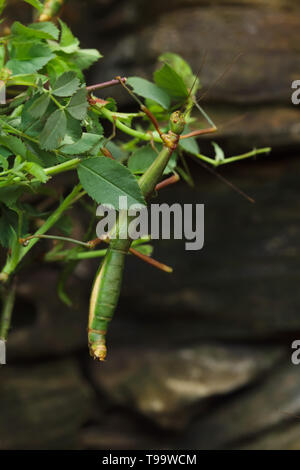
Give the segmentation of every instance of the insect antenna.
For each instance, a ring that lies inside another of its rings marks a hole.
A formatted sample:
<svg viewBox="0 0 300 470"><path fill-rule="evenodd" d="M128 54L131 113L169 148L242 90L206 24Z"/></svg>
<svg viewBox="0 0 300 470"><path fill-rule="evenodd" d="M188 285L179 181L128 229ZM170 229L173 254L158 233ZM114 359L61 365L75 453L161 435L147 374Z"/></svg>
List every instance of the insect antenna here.
<svg viewBox="0 0 300 470"><path fill-rule="evenodd" d="M192 97L192 102L193 100L192 93L195 86L202 70L206 59L207 53L207 51L205 51L199 68L198 71L195 76L194 80L190 89L188 95L181 108L181 111L187 103L188 103L190 98ZM186 111L184 112L183 117L185 118L187 114L193 106L193 102L191 105L187 107Z"/></svg>
<svg viewBox="0 0 300 470"><path fill-rule="evenodd" d="M228 186L247 200L251 203L255 203L255 200L239 188L226 178L220 174L208 165L202 161L201 160L197 160L198 163L217 178Z"/></svg>
<svg viewBox="0 0 300 470"><path fill-rule="evenodd" d="M231 69L233 66L240 58L243 54L241 51L225 69L216 79L208 88L200 97L198 100L198 102L204 99L205 95L206 97L210 91L216 86L219 81L223 79Z"/></svg>
<svg viewBox="0 0 300 470"><path fill-rule="evenodd" d="M219 81L223 79L225 76L231 69L235 63L236 63L244 53L240 52L234 59L226 68L221 75L217 77L217 78L201 96L199 99L192 97L193 103L188 107L184 114L185 116L194 105L197 108L206 120L213 128L218 128L213 121L199 103L216 85ZM204 162L200 160L197 160L200 165L220 180L251 203L255 203L255 200L248 195L243 191ZM245 115L243 115L230 121L230 123L226 123L220 127L223 128L228 125L245 118ZM197 79L200 72L204 64L207 54L205 53L204 57L203 57L199 72L197 73L196 78ZM191 98L191 92L197 81L195 80L189 94L188 98Z"/></svg>
<svg viewBox="0 0 300 470"><path fill-rule="evenodd" d="M245 119L248 115L248 113L246 113L241 115L240 115L233 118L223 124L222 123L219 127L218 125L219 132L220 131L232 125L233 124L237 123Z"/></svg>
<svg viewBox="0 0 300 470"><path fill-rule="evenodd" d="M196 98L194 98L192 106L194 106L195 104L196 107L201 113L207 121L211 126L217 128L217 127L210 117L209 116L205 111L199 104Z"/></svg>
<svg viewBox="0 0 300 470"><path fill-rule="evenodd" d="M187 109L184 114L184 116L189 112L191 108L195 105L207 121L211 126L216 127L212 120L211 119L200 105L199 102L200 101L216 86L219 81L223 79L243 54L241 51L234 59L217 78L200 97L198 100L196 97L193 97L193 102ZM207 54L207 52L205 52L199 71L196 76L196 80L199 74L203 67ZM191 88L189 95L187 99L190 98L191 94ZM192 89L197 81L195 80Z"/></svg>

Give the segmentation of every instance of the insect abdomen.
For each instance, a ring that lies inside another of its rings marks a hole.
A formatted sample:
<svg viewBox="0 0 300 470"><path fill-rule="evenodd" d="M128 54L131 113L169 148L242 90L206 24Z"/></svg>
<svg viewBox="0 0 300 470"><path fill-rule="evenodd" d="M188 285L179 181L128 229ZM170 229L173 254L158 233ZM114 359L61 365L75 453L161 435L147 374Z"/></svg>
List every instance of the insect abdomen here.
<svg viewBox="0 0 300 470"><path fill-rule="evenodd" d="M108 325L111 320L117 305L120 293L125 257L128 251L131 242L127 240L115 240L111 245L97 274L95 279L90 302L89 325L88 332L90 352L93 357L103 361L106 356L105 336L107 331Z"/></svg>

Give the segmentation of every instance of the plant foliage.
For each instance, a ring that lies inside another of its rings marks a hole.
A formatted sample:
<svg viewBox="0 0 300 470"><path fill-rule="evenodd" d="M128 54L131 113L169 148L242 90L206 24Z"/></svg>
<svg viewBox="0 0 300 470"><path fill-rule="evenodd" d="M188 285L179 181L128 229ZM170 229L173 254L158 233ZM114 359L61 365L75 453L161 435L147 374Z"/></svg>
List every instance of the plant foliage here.
<svg viewBox="0 0 300 470"><path fill-rule="evenodd" d="M0 243L6 251L6 260L1 273L1 280L8 282L20 266L23 259L39 239L32 239L23 247L19 240L32 234L40 235L45 234L54 227L65 234L67 217L61 217L77 201L84 198L86 207L94 211L94 203L107 203L117 206L119 195L127 195L130 203L145 203L138 184L138 179L152 163L161 147L161 139L146 115L138 109L136 113L120 113L113 98L101 101L99 87L87 87L83 72L103 57L96 49L84 49L64 21L39 21L26 25L17 21L12 24L9 34L0 37L1 84L6 86L7 102L0 107ZM139 77L130 77L127 83L138 96L145 99L145 103L160 123L162 130L167 131L170 113L175 109L186 109L186 122L191 126L194 122L191 113L196 94L201 85L189 66L179 55L168 53L159 58L161 64L154 74L154 83ZM214 165L223 164L235 159L226 159L220 147L215 144L216 159L201 155L195 138L183 140L174 154L165 172L170 174L176 171L189 182L190 176L184 163L184 152ZM56 175L71 171L73 175L73 188L69 188L70 194L64 198L54 189ZM62 242L46 255L47 260L68 262L71 256L75 256L82 248L67 250ZM118 129L118 137L112 140L103 129L104 122ZM39 210L36 201L51 199L51 212ZM24 0L40 14L43 10L43 3L37 0ZM94 225L85 237L94 237ZM147 245L140 251L151 252L151 247ZM6 3L0 0L0 13ZM62 292L60 284L60 298L67 298ZM68 223L68 233L73 230ZM121 134L127 138L121 140Z"/></svg>

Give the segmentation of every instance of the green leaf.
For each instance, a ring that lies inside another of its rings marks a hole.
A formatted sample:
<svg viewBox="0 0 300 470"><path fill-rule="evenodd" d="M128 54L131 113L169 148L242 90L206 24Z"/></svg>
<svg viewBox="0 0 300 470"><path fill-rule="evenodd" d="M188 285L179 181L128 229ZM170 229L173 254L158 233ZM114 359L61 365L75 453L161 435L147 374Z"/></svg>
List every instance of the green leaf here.
<svg viewBox="0 0 300 470"><path fill-rule="evenodd" d="M2 146L0 146L0 155L5 158L7 158L13 154L10 150Z"/></svg>
<svg viewBox="0 0 300 470"><path fill-rule="evenodd" d="M193 155L195 155L199 154L199 148L197 142L195 138L188 138L190 139L185 139L180 141L179 144L180 147L187 152Z"/></svg>
<svg viewBox="0 0 300 470"><path fill-rule="evenodd" d="M22 86L36 86L38 80L42 80L42 82L46 82L48 79L44 75L38 74L22 74L18 75L15 75L9 78L7 82L7 86L17 86L15 85Z"/></svg>
<svg viewBox="0 0 300 470"><path fill-rule="evenodd" d="M217 162L221 162L225 160L225 156L224 152L221 148L216 142L212 142L213 148L214 146L215 154L215 161Z"/></svg>
<svg viewBox="0 0 300 470"><path fill-rule="evenodd" d="M193 155L198 155L200 151L198 145L197 140L194 138L188 138L186 139L181 139L179 142L179 144L180 148ZM186 134L190 132L191 131L187 124L184 130L183 134Z"/></svg>
<svg viewBox="0 0 300 470"><path fill-rule="evenodd" d="M28 28L35 31L42 39L43 34L45 39L52 39L57 40L59 36L59 30L51 21L45 22L47 21L42 21L44 22L40 22L29 24ZM45 36L47 35L48 37Z"/></svg>
<svg viewBox="0 0 300 470"><path fill-rule="evenodd" d="M83 133L81 139L73 144L67 145L62 146L59 150L68 155L79 155L87 152L91 150L103 137L95 134L87 133Z"/></svg>
<svg viewBox="0 0 300 470"><path fill-rule="evenodd" d="M108 102L104 106L111 111L116 112L117 112L118 108L117 109L117 104L115 99L111 97L109 97L104 100ZM100 107L102 106L99 103Z"/></svg>
<svg viewBox="0 0 300 470"><path fill-rule="evenodd" d="M49 152L46 151L41 149L40 146L32 142L26 144L27 147L31 153L31 157L34 155L38 160L35 159L26 157L28 160L38 162L39 159L40 162L42 163L43 167L47 167L56 165L59 162L55 153Z"/></svg>
<svg viewBox="0 0 300 470"><path fill-rule="evenodd" d="M14 209L16 205L16 203L19 197L24 193L24 189L23 187L9 186L10 187L6 187L0 188L0 198L1 202L5 204L8 207Z"/></svg>
<svg viewBox="0 0 300 470"><path fill-rule="evenodd" d="M27 145L26 160L29 162L33 162L39 165L40 166L42 166L42 162L38 155L37 155L28 148L28 146Z"/></svg>
<svg viewBox="0 0 300 470"><path fill-rule="evenodd" d="M78 50L79 44L79 39L75 38L71 31L65 23L61 20L59 20L61 27L61 37L59 45L61 50L66 53L72 53Z"/></svg>
<svg viewBox="0 0 300 470"><path fill-rule="evenodd" d="M20 129L24 131L28 135L32 137L36 137L40 135L45 125L47 116L45 114L40 118L35 118L27 111L40 96L36 95L29 100L25 103L22 111L21 118L21 124ZM48 110L52 107L53 113L56 108L55 105L51 106L50 102Z"/></svg>
<svg viewBox="0 0 300 470"><path fill-rule="evenodd" d="M56 57L52 59L48 62L47 67L47 73L50 79L51 83L55 82L56 79L64 73L71 70L70 69L69 64L59 56L56 56Z"/></svg>
<svg viewBox="0 0 300 470"><path fill-rule="evenodd" d="M15 238L16 238L16 234L14 229L11 223L10 211L6 211L1 215L0 220L0 241L1 245L5 248L9 248L12 244Z"/></svg>
<svg viewBox="0 0 300 470"><path fill-rule="evenodd" d="M50 101L50 97L49 94L43 93L36 99L28 109L29 114L36 118L43 116L47 109Z"/></svg>
<svg viewBox="0 0 300 470"><path fill-rule="evenodd" d="M40 135L40 143L42 148L46 150L52 150L57 148L65 135L67 122L65 112L62 110L58 109L53 113L52 113L48 119L44 128Z"/></svg>
<svg viewBox="0 0 300 470"><path fill-rule="evenodd" d="M193 94L194 96L199 88L199 79L194 75L190 66L182 57L177 54L168 52L159 56L158 60L169 65L183 80L186 86L189 88L193 87Z"/></svg>
<svg viewBox="0 0 300 470"><path fill-rule="evenodd" d="M0 147L0 166L3 170L7 170L9 165L7 160L10 155L11 155L11 152L5 148L1 146Z"/></svg>
<svg viewBox="0 0 300 470"><path fill-rule="evenodd" d="M35 40L31 40L25 41L24 40L14 41L12 39L10 46L10 60L6 63L6 67L12 71L13 75L26 74L30 74L39 70L51 60L54 56L51 51L48 45L42 42Z"/></svg>
<svg viewBox="0 0 300 470"><path fill-rule="evenodd" d="M135 174L143 174L151 165L155 159L157 155L150 145L146 145L136 150L129 158L127 166L130 171Z"/></svg>
<svg viewBox="0 0 300 470"><path fill-rule="evenodd" d="M172 68L166 63L161 69L157 70L154 74L154 79L156 84L170 95L175 98L187 98L189 94L187 87L184 82L181 76L178 75L173 68Z"/></svg>
<svg viewBox="0 0 300 470"><path fill-rule="evenodd" d="M86 119L87 123L86 124L86 128L88 132L94 133L98 134L103 135L104 132L102 124L99 121L99 117L95 115L92 111L88 111L88 113Z"/></svg>
<svg viewBox="0 0 300 470"><path fill-rule="evenodd" d="M8 168L8 163L7 159L0 154L0 166L2 170L7 170Z"/></svg>
<svg viewBox="0 0 300 470"><path fill-rule="evenodd" d="M26 147L22 141L18 137L12 136L0 136L0 144L7 148L11 150L14 155L19 155L26 159Z"/></svg>
<svg viewBox="0 0 300 470"><path fill-rule="evenodd" d="M67 128L65 138L63 143L65 144L69 144L77 142L81 137L82 135L82 131L81 122L72 117L71 115L67 113L66 115L67 119Z"/></svg>
<svg viewBox="0 0 300 470"><path fill-rule="evenodd" d="M94 49L80 49L71 56L72 57L72 61L74 61L78 67L82 70L88 69L92 64L96 62L102 57L103 57L99 52L98 50Z"/></svg>
<svg viewBox="0 0 300 470"><path fill-rule="evenodd" d="M177 152L174 151L170 159L166 168L165 169L163 174L166 175L172 173L174 173L173 172L177 165L177 159L178 157Z"/></svg>
<svg viewBox="0 0 300 470"><path fill-rule="evenodd" d="M151 99L161 105L163 108L168 109L170 105L170 98L168 94L163 90L154 84L147 80L139 77L129 77L127 82L133 89L135 93L145 98Z"/></svg>
<svg viewBox="0 0 300 470"><path fill-rule="evenodd" d="M36 178L41 182L43 183L47 182L48 178L44 170L41 166L34 162L27 162L25 166L26 171L35 177Z"/></svg>
<svg viewBox="0 0 300 470"><path fill-rule="evenodd" d="M17 154L14 160L13 168L12 169L14 174L17 175L23 175L23 172L21 171L25 165L26 163L27 162L23 162L21 157L18 155Z"/></svg>
<svg viewBox="0 0 300 470"><path fill-rule="evenodd" d="M23 0L27 3L28 3L38 10L41 13L42 12L44 7L42 3L38 0Z"/></svg>
<svg viewBox="0 0 300 470"><path fill-rule="evenodd" d="M73 95L68 106L67 110L71 115L74 118L79 120L83 120L86 116L89 105L87 101L87 92L85 88L81 88L83 89L78 90L75 95Z"/></svg>
<svg viewBox="0 0 300 470"><path fill-rule="evenodd" d="M76 75L76 73L72 71L71 71L63 73L58 79L57 79L52 88L52 91L55 96L64 97L68 97L73 95L78 89L80 85L80 82Z"/></svg>
<svg viewBox="0 0 300 470"><path fill-rule="evenodd" d="M115 142L111 141L108 141L105 146L111 153L115 160L122 162L127 159L128 153L124 151L121 147L121 143L120 142L118 146Z"/></svg>
<svg viewBox="0 0 300 470"><path fill-rule="evenodd" d="M19 222L19 218L17 213L13 210L7 209L3 207L1 208L0 227L0 243L6 248L12 247L12 243L17 241L17 235ZM21 230L20 236L24 235L28 230L28 220L25 213L22 219Z"/></svg>
<svg viewBox="0 0 300 470"><path fill-rule="evenodd" d="M169 119L169 113L161 106L157 103L152 100L148 99L146 99L145 102L146 107L154 114L158 121L168 121Z"/></svg>
<svg viewBox="0 0 300 470"><path fill-rule="evenodd" d="M56 27L52 22L46 22L34 23L28 26L26 26L21 23L17 21L13 23L11 30L13 34L21 36L30 38L47 39L58 39L59 31Z"/></svg>
<svg viewBox="0 0 300 470"><path fill-rule="evenodd" d="M117 209L119 208L119 196L127 196L128 207L133 204L141 204L145 205L145 202L136 179L127 168L114 160L109 159L105 157L93 157L85 160L78 166L78 173L80 181L83 187L87 192L97 203L110 204Z"/></svg>

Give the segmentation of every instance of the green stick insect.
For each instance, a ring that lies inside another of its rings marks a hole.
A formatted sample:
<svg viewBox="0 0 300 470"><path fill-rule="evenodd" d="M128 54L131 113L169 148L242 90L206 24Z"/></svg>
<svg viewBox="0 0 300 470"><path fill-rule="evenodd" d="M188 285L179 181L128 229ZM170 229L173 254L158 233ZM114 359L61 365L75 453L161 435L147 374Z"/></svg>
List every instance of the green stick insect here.
<svg viewBox="0 0 300 470"><path fill-rule="evenodd" d="M130 248L132 241L130 238L124 239L117 239L111 240L105 257L96 275L94 282L90 300L89 318L88 327L88 338L90 353L92 357L101 361L105 360L107 352L106 343L106 335L109 323L112 319L114 313L117 306L120 294L125 258ZM152 164L141 177L138 182L142 193L146 200L151 196L162 177L165 169L173 153L176 149L180 139L211 133L216 131L217 127L210 127L205 129L197 130L182 136L185 126L185 114L180 111L173 112L170 117L170 129L167 133L163 133L160 129L157 121L149 109L140 102L140 101L124 83L120 79L120 83L138 102L142 110L149 118L158 132L163 143L162 149ZM121 229L122 221L120 217L118 223L118 229Z"/></svg>
<svg viewBox="0 0 300 470"><path fill-rule="evenodd" d="M64 289L65 280L80 259L105 257L96 276L91 295L88 328L88 338L91 355L96 359L104 360L106 356L105 338L109 323L118 303L126 254L130 253L167 272L172 270L142 253L149 253L149 246L135 250L137 245L145 242L145 238L132 241L127 230L124 239L114 234L123 235L129 220L121 212L109 240L108 250L91 250L101 239L91 240L95 219L91 219L83 241L47 234L51 228L64 232L58 224L64 213L78 201L95 216L95 212L83 199L86 194L99 204L106 197L114 202L121 192L129 195L134 185L133 200L144 202L157 190L179 179L173 168L189 183L193 182L182 151L214 167L267 152L271 149L255 149L244 154L226 158L218 146L214 159L201 154L195 142L190 142L186 145L180 140L215 132L216 128L194 98L199 85L188 64L175 54L165 53L159 58L165 65L154 73L155 85L136 76L127 80L134 92L148 100L150 110L129 90L121 78L85 87L82 71L101 57L98 51L79 49L79 42L63 22L50 26L46 22L56 17L66 0L23 0L37 8L36 23L23 29L18 22L12 25L10 33L2 38L0 46L3 67L1 79L5 82L12 96L0 110L1 132L0 178L1 200L1 233L0 242L7 251L5 263L0 273L1 292L3 301L3 313L0 323L0 338L5 340L10 326L15 293L13 278L27 256L40 238L56 239L60 242L43 257L45 261L66 263L62 270L58 284L58 296L67 304L71 303ZM79 181L67 197L60 199L57 209L43 214L38 207L34 211L22 196L27 189L38 195L50 195L50 204L58 199L56 191L42 186L54 176L68 171L77 171ZM139 103L141 111L134 113L119 113L113 99L101 100L93 97L93 91L120 84L125 87ZM147 157L139 169L130 168L130 160L141 149L140 142L163 144L161 150L150 167ZM115 132L106 140L100 118L113 124L114 128L131 137L129 141L121 145L102 145L113 138ZM184 128L194 121L189 112L195 104L208 122L209 128L190 132ZM35 58L24 61L22 45L29 36L42 56L37 70ZM174 100L186 110L172 112L170 119L170 130L162 132L157 121L167 121ZM177 167L176 158L166 170L174 175L161 181L165 169L179 143L181 147L179 154L181 161ZM132 126L132 119L145 118L152 122L153 132ZM36 224L33 219L38 216L44 221L29 237L27 231ZM77 243L80 247L69 249L64 247L65 242ZM113 158L114 151L117 161L111 165L101 156ZM64 49L65 37L72 47L67 53ZM23 73L25 63L28 68L32 73ZM0 1L0 13L6 2ZM127 168L121 165L127 159ZM140 179L133 178L141 173Z"/></svg>

